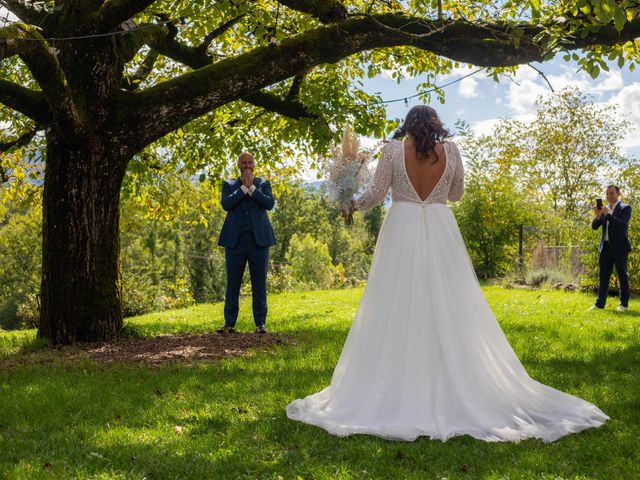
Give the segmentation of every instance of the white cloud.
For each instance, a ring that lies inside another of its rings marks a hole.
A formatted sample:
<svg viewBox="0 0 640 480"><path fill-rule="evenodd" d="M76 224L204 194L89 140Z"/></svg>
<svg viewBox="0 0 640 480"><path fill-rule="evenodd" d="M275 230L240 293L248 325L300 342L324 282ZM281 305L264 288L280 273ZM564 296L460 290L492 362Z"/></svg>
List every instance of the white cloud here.
<svg viewBox="0 0 640 480"><path fill-rule="evenodd" d="M556 91L569 87L575 87L586 93L600 95L606 92L615 91L624 87L624 82L620 70L612 70L608 72L603 72L595 79L593 79L583 71L577 72L565 67L563 73L547 75L548 80Z"/></svg>
<svg viewBox="0 0 640 480"><path fill-rule="evenodd" d="M527 66L521 66L516 70L515 77L516 82L522 82L526 81L537 82L539 78L539 74L534 69Z"/></svg>
<svg viewBox="0 0 640 480"><path fill-rule="evenodd" d="M619 90L624 87L624 81L621 74L620 70L610 70L612 71L606 72L597 78L602 80L593 87L593 91L600 93L603 92L614 91Z"/></svg>
<svg viewBox="0 0 640 480"><path fill-rule="evenodd" d="M490 119L484 120L472 123L471 128L475 134L480 135L488 135L492 133L496 125L501 119L499 118L492 118Z"/></svg>
<svg viewBox="0 0 640 480"><path fill-rule="evenodd" d="M640 148L640 82L635 82L623 88L614 96L610 99L607 103L619 106L622 113L626 115L633 124L626 136L619 144L628 154L630 149L636 149Z"/></svg>
<svg viewBox="0 0 640 480"><path fill-rule="evenodd" d="M636 128L630 131L625 138L617 144L624 150L626 154L631 154L630 149L640 149L640 128L636 127Z"/></svg>
<svg viewBox="0 0 640 480"><path fill-rule="evenodd" d="M464 98L472 98L478 96L478 82L472 77L467 77L460 81L458 87L458 94Z"/></svg>
<svg viewBox="0 0 640 480"><path fill-rule="evenodd" d="M536 111L536 100L540 95L544 95L548 93L548 88L532 80L528 79L522 80L517 76L516 78L517 84L512 82L509 86L507 97L509 106L514 113L522 115L526 114L530 114Z"/></svg>
<svg viewBox="0 0 640 480"><path fill-rule="evenodd" d="M511 110L517 114L524 114L536 112L536 101L539 96L548 96L551 92L547 84L537 71L531 68L521 67L517 72L514 78L515 81L508 86L507 97ZM596 96L600 96L607 92L615 91L624 87L624 81L619 70L612 70L608 72L604 72L595 80L591 79L586 73L572 71L566 66L561 73L545 75L556 92L568 87L575 87L584 92Z"/></svg>
<svg viewBox="0 0 640 480"><path fill-rule="evenodd" d="M497 124L501 121L507 119L517 120L526 123L532 123L535 119L535 113L529 113L520 115L505 117L507 118L492 118L472 123L471 127L475 134L480 135L488 135L492 134Z"/></svg>
<svg viewBox="0 0 640 480"><path fill-rule="evenodd" d="M636 82L623 88L614 96L606 102L600 102L595 105L619 105L621 113L627 115L632 124L625 136L618 144L623 151L628 155L637 154L640 149L640 82ZM485 120L472 123L471 127L475 133L479 135L485 134L492 134L496 125L502 118L490 118ZM519 89L525 87L525 81L519 87L515 85L508 92L510 97L518 95L521 103L530 98L525 91ZM530 109L529 113L511 116L508 117L527 123L529 123L535 120L535 104ZM613 81L604 79L606 82ZM533 88L532 84L527 87ZM546 94L544 90L539 90ZM518 105L522 107L524 103Z"/></svg>
<svg viewBox="0 0 640 480"><path fill-rule="evenodd" d="M623 88L614 96L610 99L608 103L618 105L623 113L628 115L630 119L636 126L640 127L640 82L635 82Z"/></svg>

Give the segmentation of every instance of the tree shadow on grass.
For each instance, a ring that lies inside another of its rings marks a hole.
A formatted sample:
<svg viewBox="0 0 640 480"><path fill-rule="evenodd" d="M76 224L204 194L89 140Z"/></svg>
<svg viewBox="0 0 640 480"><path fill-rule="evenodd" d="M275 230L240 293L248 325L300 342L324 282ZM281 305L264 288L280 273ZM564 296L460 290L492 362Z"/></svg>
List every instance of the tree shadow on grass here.
<svg viewBox="0 0 640 480"><path fill-rule="evenodd" d="M566 357L539 357L524 355L525 364L541 374L538 380L577 395L592 394L595 398L589 398L613 418L602 427L571 435L549 445L532 439L516 444L487 443L465 436L453 438L444 443L421 438L413 442L395 442L363 435L337 439L320 429L287 419L283 409L289 402L327 386L346 333L346 328L309 325L298 328L299 344L278 346L274 351L257 353L249 358L233 358L214 363L194 363L190 368L180 364L152 368L136 365L99 365L89 362L55 366L48 369L24 367L1 379L9 387L3 390L5 413L0 413L0 433L6 446L0 454L0 461L11 463L22 461L33 464L50 462L62 477L78 468L88 476L99 474L156 478L267 478L275 476L313 478L462 478L539 478L545 475L563 478L620 478L629 458L633 458L639 434L640 346L636 341L619 350L596 350L586 359ZM466 474L460 470L463 463L470 467Z"/></svg>

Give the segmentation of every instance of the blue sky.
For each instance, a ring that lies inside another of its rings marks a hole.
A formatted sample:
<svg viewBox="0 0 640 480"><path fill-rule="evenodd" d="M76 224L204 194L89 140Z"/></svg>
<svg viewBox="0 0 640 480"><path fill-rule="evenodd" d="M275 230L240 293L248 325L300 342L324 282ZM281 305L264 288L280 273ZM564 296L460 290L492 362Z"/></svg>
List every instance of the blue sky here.
<svg viewBox="0 0 640 480"><path fill-rule="evenodd" d="M452 130L457 119L466 120L478 133L489 133L500 118L516 118L526 121L532 120L536 112L535 100L540 96L552 93L545 81L534 69L525 65L519 69L513 81L505 77L498 83L481 72L445 88L445 104L440 104L434 97L432 106L437 110L446 126ZM554 60L533 65L544 73L556 91L571 85L591 95L594 102L618 105L622 114L627 116L633 123L633 128L620 143L623 153L640 158L640 72L628 72L626 65L622 70L611 64L611 72L604 72L594 81L587 73L579 72L576 62L566 62L559 55ZM415 94L417 86L426 79L418 77L401 80L400 84L384 75L365 81L365 90L369 92L380 92L384 99L395 99ZM406 105L401 101L387 106L388 118L403 118L411 107L421 103L416 97ZM460 78L476 69L465 65L438 79L437 84L441 85Z"/></svg>

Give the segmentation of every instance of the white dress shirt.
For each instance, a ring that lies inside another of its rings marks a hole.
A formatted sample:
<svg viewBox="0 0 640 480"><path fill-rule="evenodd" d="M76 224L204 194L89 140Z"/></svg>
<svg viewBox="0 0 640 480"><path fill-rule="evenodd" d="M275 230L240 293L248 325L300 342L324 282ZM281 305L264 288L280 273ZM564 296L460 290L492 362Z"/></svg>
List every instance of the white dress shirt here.
<svg viewBox="0 0 640 480"><path fill-rule="evenodd" d="M608 241L609 239L608 231L609 225L610 222L607 222L605 230L605 234L604 241ZM613 207L609 206L611 215L612 214L617 206L620 202L619 200Z"/></svg>

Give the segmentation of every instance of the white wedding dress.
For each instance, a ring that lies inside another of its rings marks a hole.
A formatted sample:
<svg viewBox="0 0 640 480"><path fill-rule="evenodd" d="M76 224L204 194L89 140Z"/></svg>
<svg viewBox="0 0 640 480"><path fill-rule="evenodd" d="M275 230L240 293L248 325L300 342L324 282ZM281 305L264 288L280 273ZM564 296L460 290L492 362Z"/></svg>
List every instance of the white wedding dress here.
<svg viewBox="0 0 640 480"><path fill-rule="evenodd" d="M393 201L380 231L366 287L330 384L327 388L289 404L286 411L289 418L320 427L335 435L368 434L396 440L413 440L422 435L445 441L453 436L467 434L486 441L518 441L532 437L551 442L571 433L602 425L609 417L594 405L531 379L510 346L481 291L454 216L445 202L459 200L463 192L463 165L457 146L451 142L445 142L446 165L441 178L427 200L421 201L407 176L403 142L393 140L384 147L371 187L355 203L362 211L382 202L391 187Z"/></svg>

